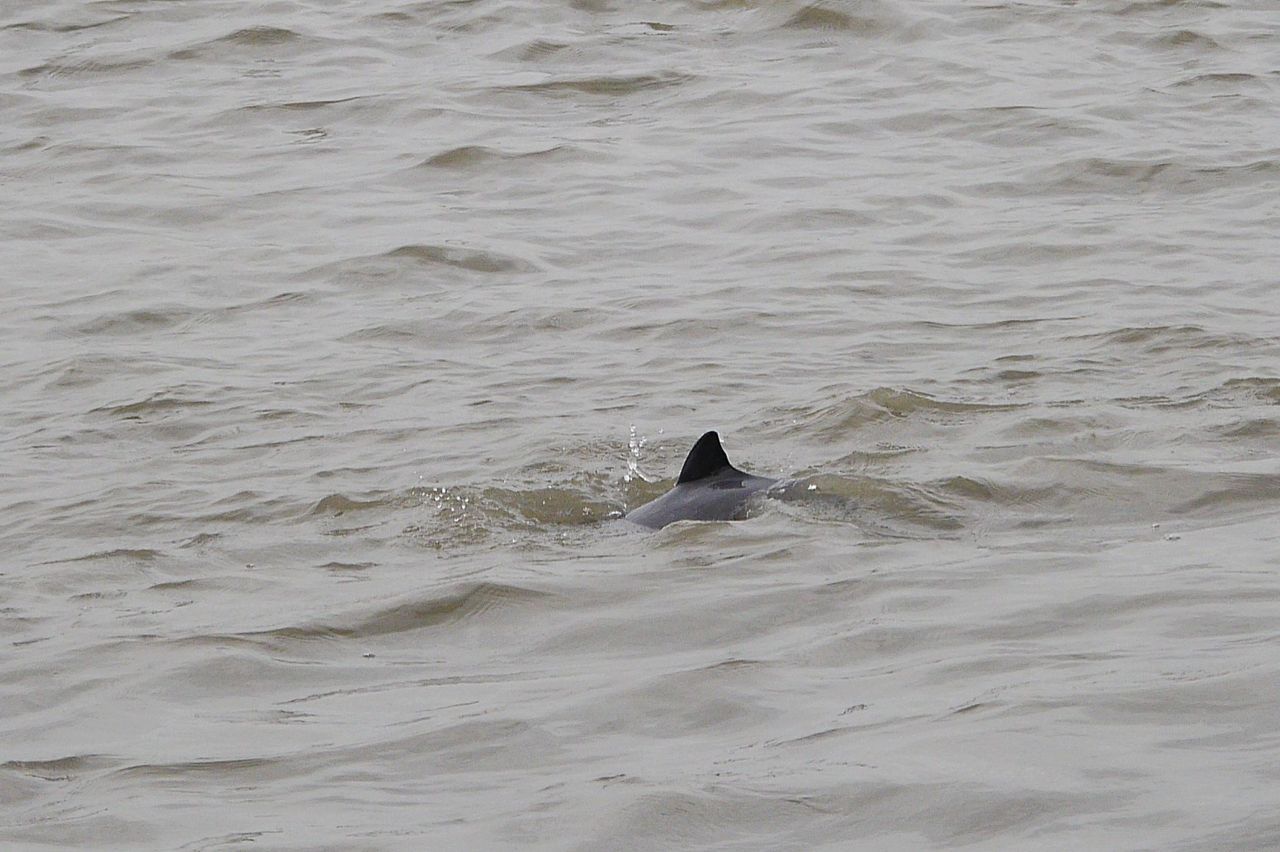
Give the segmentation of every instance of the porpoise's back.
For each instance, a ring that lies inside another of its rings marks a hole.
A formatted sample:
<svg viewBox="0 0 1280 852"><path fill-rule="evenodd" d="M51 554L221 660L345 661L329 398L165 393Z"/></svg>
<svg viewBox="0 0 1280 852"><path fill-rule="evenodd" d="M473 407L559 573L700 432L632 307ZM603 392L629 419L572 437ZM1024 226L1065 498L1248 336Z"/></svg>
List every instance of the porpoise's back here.
<svg viewBox="0 0 1280 852"><path fill-rule="evenodd" d="M626 520L657 530L679 520L739 520L746 516L752 498L775 484L777 480L753 475L734 468L725 454L716 431L708 431L696 442L687 457L675 486L665 494L627 514Z"/></svg>

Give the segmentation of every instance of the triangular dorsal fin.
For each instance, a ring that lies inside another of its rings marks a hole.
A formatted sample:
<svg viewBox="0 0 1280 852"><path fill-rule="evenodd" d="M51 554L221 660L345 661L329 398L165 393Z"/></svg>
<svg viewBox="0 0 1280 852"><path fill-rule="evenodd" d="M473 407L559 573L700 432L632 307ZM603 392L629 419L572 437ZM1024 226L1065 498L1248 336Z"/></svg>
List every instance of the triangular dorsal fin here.
<svg viewBox="0 0 1280 852"><path fill-rule="evenodd" d="M688 455L680 473L677 484L699 480L725 468L732 468L722 447L717 432L709 430L695 444Z"/></svg>

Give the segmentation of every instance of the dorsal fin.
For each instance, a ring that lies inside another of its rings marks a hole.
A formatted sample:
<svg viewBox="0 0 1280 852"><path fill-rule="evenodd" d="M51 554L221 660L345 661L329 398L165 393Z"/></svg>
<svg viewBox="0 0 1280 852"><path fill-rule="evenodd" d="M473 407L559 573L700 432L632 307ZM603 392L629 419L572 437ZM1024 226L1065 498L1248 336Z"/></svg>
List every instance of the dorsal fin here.
<svg viewBox="0 0 1280 852"><path fill-rule="evenodd" d="M696 442L686 459L677 481L677 485L702 479L724 468L732 468L722 447L717 432L709 431Z"/></svg>

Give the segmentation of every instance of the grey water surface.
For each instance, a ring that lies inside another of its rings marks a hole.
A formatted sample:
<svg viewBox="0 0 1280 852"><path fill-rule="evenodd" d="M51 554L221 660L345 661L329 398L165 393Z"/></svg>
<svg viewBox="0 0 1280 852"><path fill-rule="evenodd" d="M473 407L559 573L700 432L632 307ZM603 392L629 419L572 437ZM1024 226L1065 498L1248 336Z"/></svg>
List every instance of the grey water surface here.
<svg viewBox="0 0 1280 852"><path fill-rule="evenodd" d="M1230 0L724 2L301 0L6 0L0 10L0 840L4 849L230 850L611 849L1266 849L1280 844L1280 6ZM798 482L750 520L643 531L613 518L669 489L693 440L712 428L740 468Z"/></svg>

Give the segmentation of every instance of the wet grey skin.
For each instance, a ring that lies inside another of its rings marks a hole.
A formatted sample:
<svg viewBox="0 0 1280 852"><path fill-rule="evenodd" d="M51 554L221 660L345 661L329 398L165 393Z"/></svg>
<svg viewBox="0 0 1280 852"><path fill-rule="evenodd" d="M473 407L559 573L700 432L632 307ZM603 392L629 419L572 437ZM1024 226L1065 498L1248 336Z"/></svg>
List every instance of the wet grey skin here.
<svg viewBox="0 0 1280 852"><path fill-rule="evenodd" d="M625 515L625 519L654 530L681 520L718 521L745 519L751 500L776 484L778 480L748 474L733 467L723 449L716 431L708 431L697 441L687 457L675 486L665 494Z"/></svg>

